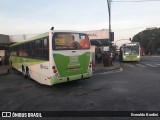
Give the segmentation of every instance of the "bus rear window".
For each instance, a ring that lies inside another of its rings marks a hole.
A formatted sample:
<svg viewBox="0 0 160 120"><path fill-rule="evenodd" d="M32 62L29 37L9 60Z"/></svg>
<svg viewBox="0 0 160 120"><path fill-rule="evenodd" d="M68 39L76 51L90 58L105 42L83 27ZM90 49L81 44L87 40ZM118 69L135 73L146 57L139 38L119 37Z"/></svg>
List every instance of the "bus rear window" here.
<svg viewBox="0 0 160 120"><path fill-rule="evenodd" d="M53 50L77 50L90 49L90 44L88 36L86 34L76 33L54 33L53 38Z"/></svg>

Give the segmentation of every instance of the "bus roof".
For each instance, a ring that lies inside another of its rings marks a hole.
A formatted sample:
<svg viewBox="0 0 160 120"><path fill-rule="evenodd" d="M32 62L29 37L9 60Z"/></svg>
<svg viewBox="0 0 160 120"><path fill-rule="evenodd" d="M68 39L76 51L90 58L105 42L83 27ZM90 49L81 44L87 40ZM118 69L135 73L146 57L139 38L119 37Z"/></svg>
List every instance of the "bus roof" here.
<svg viewBox="0 0 160 120"><path fill-rule="evenodd" d="M23 43L25 43L29 41L33 41L38 39L41 38L49 36L49 32L45 32L45 33L40 34L33 37L25 40L25 41L20 42L10 45L10 47L11 47L22 44ZM81 31L65 30L58 30L56 31L52 31L55 32L69 32L78 33L82 33L87 34Z"/></svg>
<svg viewBox="0 0 160 120"><path fill-rule="evenodd" d="M11 45L10 46L10 47L15 46L20 44L25 43L29 41L31 41L41 38L49 36L49 32L45 32L47 33L40 34L33 37L25 40L26 41L16 43Z"/></svg>

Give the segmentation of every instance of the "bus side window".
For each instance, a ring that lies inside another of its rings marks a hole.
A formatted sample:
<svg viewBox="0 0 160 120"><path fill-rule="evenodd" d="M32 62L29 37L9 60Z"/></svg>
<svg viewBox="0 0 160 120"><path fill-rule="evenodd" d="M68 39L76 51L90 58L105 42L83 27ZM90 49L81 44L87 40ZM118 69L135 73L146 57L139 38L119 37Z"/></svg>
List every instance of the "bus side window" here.
<svg viewBox="0 0 160 120"><path fill-rule="evenodd" d="M40 39L38 40L36 40L35 43L35 57L40 58L42 57L42 40Z"/></svg>
<svg viewBox="0 0 160 120"><path fill-rule="evenodd" d="M45 59L49 59L49 42L48 38L49 37L43 39L43 58Z"/></svg>
<svg viewBox="0 0 160 120"><path fill-rule="evenodd" d="M26 42L24 45L24 49L23 56L26 57L28 56L28 44Z"/></svg>
<svg viewBox="0 0 160 120"><path fill-rule="evenodd" d="M30 50L28 50L30 58L31 57L35 57L34 52L34 42L32 41L27 44L29 44L28 49Z"/></svg>
<svg viewBox="0 0 160 120"><path fill-rule="evenodd" d="M28 41L27 46L28 50L27 48L28 57L30 57L30 43Z"/></svg>
<svg viewBox="0 0 160 120"><path fill-rule="evenodd" d="M43 42L43 46L44 48L48 48L49 44L48 43L48 38L44 38Z"/></svg>
<svg viewBox="0 0 160 120"><path fill-rule="evenodd" d="M19 46L16 46L15 49L15 55L18 56L19 56Z"/></svg>

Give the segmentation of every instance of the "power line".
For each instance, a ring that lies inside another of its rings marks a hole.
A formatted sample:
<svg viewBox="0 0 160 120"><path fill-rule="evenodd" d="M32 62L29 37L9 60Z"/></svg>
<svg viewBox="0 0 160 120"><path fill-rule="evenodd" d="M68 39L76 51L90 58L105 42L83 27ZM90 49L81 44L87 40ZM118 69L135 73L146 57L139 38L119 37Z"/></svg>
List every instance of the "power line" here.
<svg viewBox="0 0 160 120"><path fill-rule="evenodd" d="M116 1L111 0L113 1L110 2L160 2L160 0L136 0L124 1L125 0L119 1L114 0Z"/></svg>
<svg viewBox="0 0 160 120"><path fill-rule="evenodd" d="M145 28L149 28L155 26L160 26L160 24L156 24L158 25L146 26L133 28L124 29L118 30L113 30L116 31L125 31L137 29Z"/></svg>
<svg viewBox="0 0 160 120"><path fill-rule="evenodd" d="M144 27L138 27L136 28L131 28L127 29L115 30L116 31L125 31L137 29L146 28Z"/></svg>

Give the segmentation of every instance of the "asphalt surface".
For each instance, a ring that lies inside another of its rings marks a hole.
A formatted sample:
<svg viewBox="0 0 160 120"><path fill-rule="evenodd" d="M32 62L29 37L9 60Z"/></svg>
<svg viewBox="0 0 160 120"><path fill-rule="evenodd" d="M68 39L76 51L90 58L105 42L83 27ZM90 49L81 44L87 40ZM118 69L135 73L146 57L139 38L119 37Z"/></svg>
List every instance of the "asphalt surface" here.
<svg viewBox="0 0 160 120"><path fill-rule="evenodd" d="M142 61L137 63L138 62L127 62L121 63L122 69L119 69L111 71L95 74L92 78L88 79L71 82L62 84L58 84L53 86L45 86L31 80L25 79L19 72L11 70L9 74L4 76L0 76L0 110L7 111L69 111L160 111L160 93L159 95L160 87L160 56L143 56ZM117 120L123 120L129 118L111 118ZM144 118L145 120L157 119L159 118ZM100 119L106 119L105 117ZM136 118L130 118L133 119L138 119ZM87 119L92 119L91 117ZM99 119L98 117L94 119Z"/></svg>

